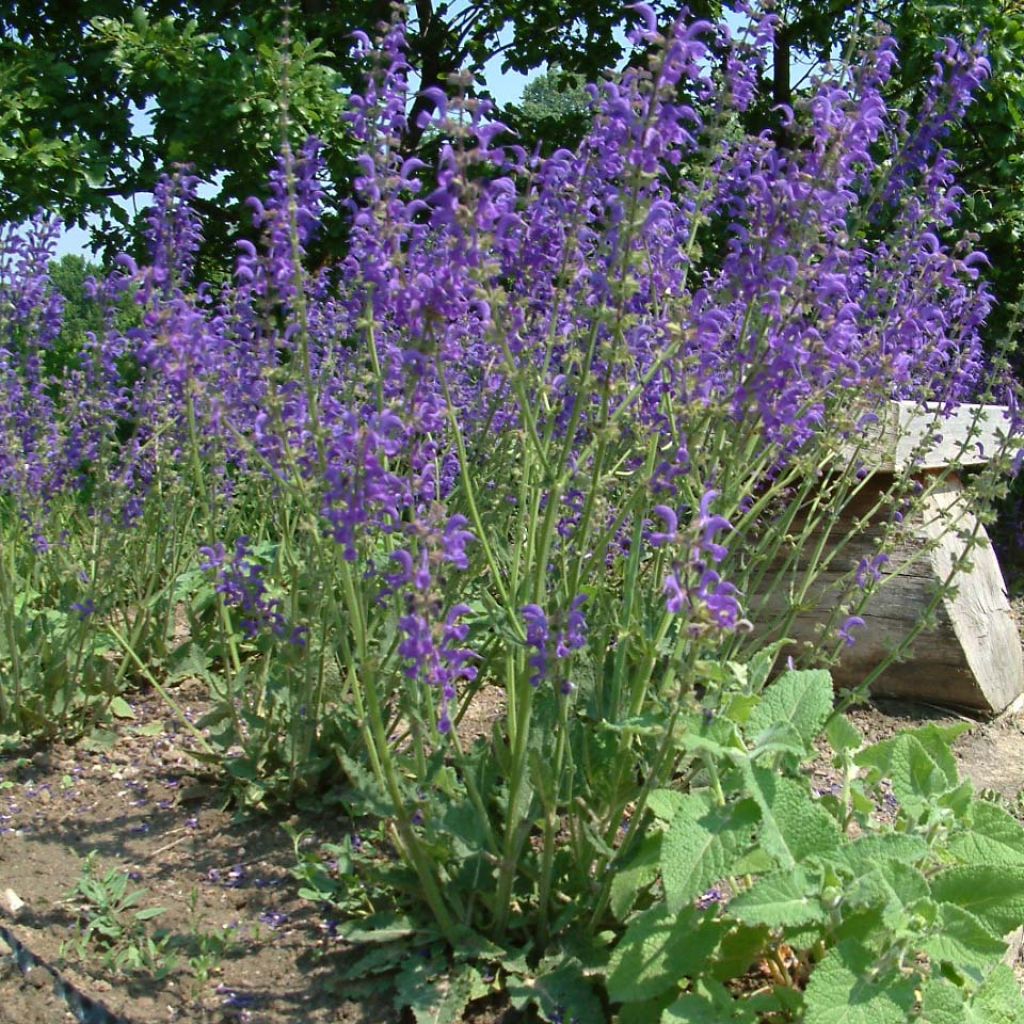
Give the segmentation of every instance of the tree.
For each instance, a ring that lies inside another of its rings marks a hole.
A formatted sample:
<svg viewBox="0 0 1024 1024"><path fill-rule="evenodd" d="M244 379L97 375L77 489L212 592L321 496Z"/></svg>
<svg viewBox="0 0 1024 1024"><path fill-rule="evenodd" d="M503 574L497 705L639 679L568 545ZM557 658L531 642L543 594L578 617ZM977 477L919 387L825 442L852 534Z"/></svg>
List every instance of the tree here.
<svg viewBox="0 0 1024 1024"><path fill-rule="evenodd" d="M267 172L285 137L294 145L312 133L325 141L336 207L351 171L342 118L346 93L358 85L365 70L350 57L352 31L373 29L393 15L389 0L303 0L287 7L246 0L141 0L87 0L78 4L39 4L31 0L12 0L0 9L0 220L23 220L41 207L78 226L97 216L106 258L138 242L138 227L124 204L151 190L160 174L175 162L189 162L212 191L201 201L209 235L204 256L222 259L246 218L244 199L264 191ZM616 29L635 17L616 0L577 0L568 8L558 0L466 0L414 0L408 11L410 62L424 87L448 87L448 78L464 67L478 72L489 58L500 54L505 68L525 72L552 60L589 78L620 59L622 46ZM429 95L418 98L411 109L408 145L413 150L421 138L416 116L433 105Z"/></svg>
<svg viewBox="0 0 1024 1024"><path fill-rule="evenodd" d="M388 0L295 0L290 9L249 0L141 0L87 0L75 5L9 0L0 10L0 219L22 220L42 206L75 225L97 216L107 259L121 248L139 247L138 222L123 205L152 189L159 175L177 161L191 163L209 188L200 204L208 232L201 273L224 266L232 240L249 227L245 198L265 191L266 175L285 137L294 145L314 133L327 143L329 207L336 211L323 246L328 253L343 246L340 210L352 170L342 117L346 96L366 70L351 57L351 32L372 29L394 13ZM778 29L773 57L751 117L780 131L773 105L794 101L804 87L807 69L848 49L855 39L887 22L901 47L901 67L890 98L913 112L942 35L987 33L994 72L989 88L947 140L962 165L967 222L994 254L996 291L1006 300L1016 287L1024 226L1024 4L1019 0L828 0L777 0ZM496 55L506 70L549 69L516 109L503 112L529 145L546 136L549 145L573 143L582 128L575 87L623 61L623 28L638 16L617 0L414 0L407 10L410 63L423 86L455 90L454 72L464 68L477 72ZM405 146L412 152L423 142L417 116L434 105L429 91L414 100ZM694 17L720 15L721 0L699 0L689 5ZM651 0L661 24L679 12L678 0Z"/></svg>
<svg viewBox="0 0 1024 1024"><path fill-rule="evenodd" d="M531 149L539 144L547 152L559 147L571 148L578 144L591 120L591 103L583 76L566 72L554 65L525 85L520 103L505 113L505 119L520 135L521 144Z"/></svg>

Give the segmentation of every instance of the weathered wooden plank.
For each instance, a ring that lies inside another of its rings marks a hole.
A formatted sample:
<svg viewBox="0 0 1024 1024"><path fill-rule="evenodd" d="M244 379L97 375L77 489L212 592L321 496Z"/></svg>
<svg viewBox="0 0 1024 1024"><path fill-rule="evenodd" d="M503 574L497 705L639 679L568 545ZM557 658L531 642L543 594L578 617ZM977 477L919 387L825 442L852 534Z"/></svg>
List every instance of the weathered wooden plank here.
<svg viewBox="0 0 1024 1024"><path fill-rule="evenodd" d="M987 463L995 452L1004 445L1009 431L1009 412L1003 405L962 404L949 415L944 415L940 405L932 403L923 404L909 401L893 401L880 413L877 421L865 423L863 441L852 439L851 457L874 471L933 470L952 465L977 466Z"/></svg>
<svg viewBox="0 0 1024 1024"><path fill-rule="evenodd" d="M956 592L943 596L934 610L934 622L918 636L905 661L895 663L880 675L873 692L1000 712L1024 691L1024 657L999 566L990 545L971 550L972 569L959 575ZM855 643L845 648L833 674L838 686L857 687L918 624L965 546L950 525L984 534L967 505L960 481L953 475L923 501L919 514L907 524L892 553L892 561L880 567L884 580L861 613L866 625L855 632ZM803 644L819 647L823 625L843 599L851 570L876 554L883 524L872 524L860 535L847 538L844 532L862 512L854 509L850 517L837 523L827 543L846 542L812 584L801 602L803 610L785 633L797 642L791 653L798 655ZM772 593L750 599L750 617L761 630L769 631L792 599L788 594ZM800 560L792 566L781 576L799 582ZM867 492L859 504L868 508L874 499ZM780 582L777 565L766 575Z"/></svg>

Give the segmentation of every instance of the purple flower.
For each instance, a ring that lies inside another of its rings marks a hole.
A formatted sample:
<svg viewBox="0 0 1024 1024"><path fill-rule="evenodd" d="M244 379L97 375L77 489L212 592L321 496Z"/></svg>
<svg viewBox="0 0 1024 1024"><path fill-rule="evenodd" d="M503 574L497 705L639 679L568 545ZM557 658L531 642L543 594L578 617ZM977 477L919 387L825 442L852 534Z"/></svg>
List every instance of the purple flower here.
<svg viewBox="0 0 1024 1024"><path fill-rule="evenodd" d="M865 620L858 616L850 616L845 619L838 632L839 638L843 641L846 646L853 646L856 640L852 630L865 627Z"/></svg>
<svg viewBox="0 0 1024 1024"><path fill-rule="evenodd" d="M697 527L701 533L700 550L700 558L705 554L709 555L712 561L716 564L722 562L728 553L728 549L714 541L715 536L722 531L732 529L731 523L723 516L711 513L710 508L711 504L718 495L717 491L708 489L701 498L699 515L697 521Z"/></svg>
<svg viewBox="0 0 1024 1024"><path fill-rule="evenodd" d="M526 642L536 652L529 658L529 665L534 670L529 680L530 686L537 687L546 678L548 671L548 647L550 639L550 630L547 616L541 607L535 604L529 604L521 607L520 612L527 628Z"/></svg>
<svg viewBox="0 0 1024 1024"><path fill-rule="evenodd" d="M712 570L706 570L702 575L696 593L696 599L702 602L713 624L720 630L729 631L736 629L742 618L742 610L736 596L738 592L733 584L722 581L719 575Z"/></svg>
<svg viewBox="0 0 1024 1024"><path fill-rule="evenodd" d="M656 505L653 510L664 520L664 530L651 533L649 537L650 542L653 547L659 547L676 544L678 540L678 517L672 509L664 505Z"/></svg>
<svg viewBox="0 0 1024 1024"><path fill-rule="evenodd" d="M879 582L882 578L882 567L891 560L884 552L871 557L864 556L859 562L855 576L857 586L861 589L865 589L870 582Z"/></svg>

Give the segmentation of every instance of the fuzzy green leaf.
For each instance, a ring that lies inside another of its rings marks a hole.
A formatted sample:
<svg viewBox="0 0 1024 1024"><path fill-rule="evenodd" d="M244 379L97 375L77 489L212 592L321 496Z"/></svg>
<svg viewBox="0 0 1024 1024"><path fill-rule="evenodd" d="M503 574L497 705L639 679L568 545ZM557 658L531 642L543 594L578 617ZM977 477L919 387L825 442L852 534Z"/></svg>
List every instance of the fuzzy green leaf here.
<svg viewBox="0 0 1024 1024"><path fill-rule="evenodd" d="M658 874L661 851L664 834L659 832L650 834L644 838L628 863L616 871L610 890L610 909L618 920L624 920L635 902L640 890L654 882Z"/></svg>
<svg viewBox="0 0 1024 1024"><path fill-rule="evenodd" d="M806 747L810 746L819 733L832 710L834 697L831 676L826 670L788 671L763 691L761 702L751 713L744 730L748 738L756 740L759 735L781 724L790 724Z"/></svg>
<svg viewBox="0 0 1024 1024"><path fill-rule="evenodd" d="M970 829L953 835L948 842L948 850L960 860L966 863L1024 864L1024 830L1014 817L1003 808L995 804L984 801L977 801L970 807L973 819Z"/></svg>
<svg viewBox="0 0 1024 1024"><path fill-rule="evenodd" d="M647 808L660 820L668 822L672 820L678 812L684 800L686 795L676 790L662 789L655 789L648 795Z"/></svg>
<svg viewBox="0 0 1024 1024"><path fill-rule="evenodd" d="M716 982L698 984L695 991L686 993L665 1010L660 1019L660 1024L742 1024L756 1024L757 1014L750 1004L735 1000L724 987Z"/></svg>
<svg viewBox="0 0 1024 1024"><path fill-rule="evenodd" d="M662 842L661 864L667 907L676 912L686 904L732 873L736 857L750 847L759 813L754 801L744 800L730 808L714 807L708 800L696 795L687 795Z"/></svg>
<svg viewBox="0 0 1024 1024"><path fill-rule="evenodd" d="M715 954L714 960L708 965L707 971L712 977L723 982L744 976L755 962L762 957L771 940L771 930L765 926L748 926L737 923L723 938Z"/></svg>
<svg viewBox="0 0 1024 1024"><path fill-rule="evenodd" d="M943 978L931 978L924 986L922 997L920 1024L965 1024L966 1020L964 1000L961 990Z"/></svg>
<svg viewBox="0 0 1024 1024"><path fill-rule="evenodd" d="M892 927L898 928L901 920L912 905L929 897L929 887L924 875L910 864L891 859L882 859L852 882L847 891L848 906L855 908L865 908L876 906L883 908L883 920Z"/></svg>
<svg viewBox="0 0 1024 1024"><path fill-rule="evenodd" d="M691 907L678 914L672 913L661 903L642 914L630 924L611 957L608 968L607 989L609 997L616 1002L638 1002L654 998L678 985L686 978L700 971L721 937L725 927Z"/></svg>
<svg viewBox="0 0 1024 1024"><path fill-rule="evenodd" d="M846 868L856 878L870 871L882 860L898 860L906 864L915 864L925 858L930 852L930 847L922 836L896 833L865 835L830 852L827 859L830 864Z"/></svg>
<svg viewBox="0 0 1024 1024"><path fill-rule="evenodd" d="M1020 1024L1024 1019L1024 998L1021 994L1020 988L1012 969L1001 963L992 971L967 1004L965 1016L966 1024Z"/></svg>
<svg viewBox="0 0 1024 1024"><path fill-rule="evenodd" d="M479 979L479 973L467 964L453 970L449 975L440 977L415 988L405 990L406 1006L411 1008L416 1024L459 1024Z"/></svg>
<svg viewBox="0 0 1024 1024"><path fill-rule="evenodd" d="M744 782L762 811L761 846L775 858L780 867L791 868L811 855L825 856L839 846L841 837L838 827L831 815L812 798L805 784L777 774L769 769L752 766L748 763L743 766Z"/></svg>
<svg viewBox="0 0 1024 1024"><path fill-rule="evenodd" d="M575 1020L604 1024L606 1018L599 999L590 983L584 978L578 965L565 964L554 971L534 979L526 979L509 985L509 993L517 1006L522 1007L531 1002L536 1005L542 1019L546 1021L568 1021Z"/></svg>
<svg viewBox="0 0 1024 1024"><path fill-rule="evenodd" d="M866 748L856 755L855 760L858 765L874 768L882 777L889 774L894 751L908 735L914 737L916 743L923 747L930 759L939 766L951 789L956 783L958 777L955 760L949 745L961 734L972 727L967 722L947 726L928 725L915 730L902 732L896 736Z"/></svg>
<svg viewBox="0 0 1024 1024"><path fill-rule="evenodd" d="M863 742L863 737L859 730L855 727L845 715L838 715L826 725L825 734L832 749L838 752L843 751L854 751L859 749Z"/></svg>
<svg viewBox="0 0 1024 1024"><path fill-rule="evenodd" d="M931 881L932 896L938 903L952 903L972 913L993 933L1001 936L1020 926L1024 920L1024 865L990 865L957 865L938 873Z"/></svg>
<svg viewBox="0 0 1024 1024"><path fill-rule="evenodd" d="M748 925L765 925L771 928L794 927L824 920L826 915L819 898L819 885L811 881L802 869L796 868L757 880L752 887L734 898L729 905L729 914Z"/></svg>
<svg viewBox="0 0 1024 1024"><path fill-rule="evenodd" d="M901 803L911 808L918 806L954 787L959 781L954 759L948 747L937 742L925 745L915 734L904 734L898 737L891 754L889 769L894 794Z"/></svg>
<svg viewBox="0 0 1024 1024"><path fill-rule="evenodd" d="M870 977L874 961L872 955L860 944L847 940L830 950L813 971L805 993L806 1007L805 1024L906 1024L914 999L914 983L893 974L876 979Z"/></svg>
<svg viewBox="0 0 1024 1024"><path fill-rule="evenodd" d="M976 916L956 905L945 903L940 905L935 934L929 937L921 948L933 961L944 962L960 972L975 972L975 976L979 977L999 961L1006 951L1006 945L1001 939L994 936Z"/></svg>

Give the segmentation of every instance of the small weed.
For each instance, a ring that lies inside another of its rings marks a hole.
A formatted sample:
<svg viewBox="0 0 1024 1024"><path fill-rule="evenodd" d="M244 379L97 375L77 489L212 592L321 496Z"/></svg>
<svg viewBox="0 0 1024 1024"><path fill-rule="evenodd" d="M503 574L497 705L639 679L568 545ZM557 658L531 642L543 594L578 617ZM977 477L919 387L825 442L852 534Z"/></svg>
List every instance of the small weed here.
<svg viewBox="0 0 1024 1024"><path fill-rule="evenodd" d="M202 990L213 977L220 974L222 961L231 951L237 943L226 930L216 931L204 931L198 908L199 888L193 887L190 893L188 902L189 920L189 938L182 944L188 946L188 965L192 980L192 993L194 1001L199 999Z"/></svg>
<svg viewBox="0 0 1024 1024"><path fill-rule="evenodd" d="M78 935L74 950L81 959L86 959L91 948L102 954L104 967L117 974L141 971L150 973L157 979L163 979L174 970L177 961L168 951L169 936L151 932L147 924L164 913L166 908L140 906L146 894L146 889L129 889L129 874L114 868L101 877L97 872L95 850L86 857L81 876L66 896L67 901L74 905L78 916Z"/></svg>

